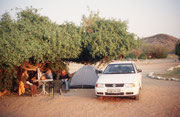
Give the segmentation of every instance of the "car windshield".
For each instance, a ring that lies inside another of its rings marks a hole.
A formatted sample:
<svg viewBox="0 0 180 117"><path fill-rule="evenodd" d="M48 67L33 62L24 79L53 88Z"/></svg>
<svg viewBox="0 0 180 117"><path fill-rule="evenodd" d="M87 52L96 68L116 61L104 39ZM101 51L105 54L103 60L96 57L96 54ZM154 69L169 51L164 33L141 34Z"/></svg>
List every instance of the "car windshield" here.
<svg viewBox="0 0 180 117"><path fill-rule="evenodd" d="M104 74L130 74L135 73L135 71L133 66L130 62L130 64L109 64L107 68L105 69Z"/></svg>

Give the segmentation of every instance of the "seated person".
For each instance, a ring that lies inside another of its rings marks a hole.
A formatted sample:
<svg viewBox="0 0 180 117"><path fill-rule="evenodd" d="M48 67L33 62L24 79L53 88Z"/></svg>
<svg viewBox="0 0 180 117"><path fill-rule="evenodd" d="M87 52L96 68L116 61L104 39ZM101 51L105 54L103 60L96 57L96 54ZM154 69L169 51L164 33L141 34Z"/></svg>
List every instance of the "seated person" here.
<svg viewBox="0 0 180 117"><path fill-rule="evenodd" d="M48 68L46 73L45 74L46 79L53 79L53 76L51 70Z"/></svg>
<svg viewBox="0 0 180 117"><path fill-rule="evenodd" d="M61 94L61 89L63 85L64 84L65 84L66 90L66 92L69 91L69 86L68 81L70 78L68 74L65 70L63 70L60 75L61 84L60 85L60 92Z"/></svg>
<svg viewBox="0 0 180 117"><path fill-rule="evenodd" d="M27 80L29 76L26 70L23 70L19 78L19 87L18 91L19 95L21 95L25 93L25 88L26 80Z"/></svg>
<svg viewBox="0 0 180 117"><path fill-rule="evenodd" d="M19 95L21 95L25 93L25 88L28 89L26 88L31 88L31 90L32 96L38 95L37 94L37 86L33 83L35 83L33 79L37 77L34 76L33 78L31 77L29 77L29 75L26 70L24 70L21 75L19 83Z"/></svg>

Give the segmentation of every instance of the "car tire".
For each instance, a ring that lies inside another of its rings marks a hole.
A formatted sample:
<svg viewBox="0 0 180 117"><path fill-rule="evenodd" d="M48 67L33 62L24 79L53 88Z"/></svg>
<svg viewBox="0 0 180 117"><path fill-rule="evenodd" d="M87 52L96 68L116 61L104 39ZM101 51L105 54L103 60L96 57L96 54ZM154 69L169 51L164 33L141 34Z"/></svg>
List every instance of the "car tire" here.
<svg viewBox="0 0 180 117"><path fill-rule="evenodd" d="M98 100L103 100L103 97L101 96L97 96Z"/></svg>
<svg viewBox="0 0 180 117"><path fill-rule="evenodd" d="M138 93L134 98L135 100L139 100L140 97Z"/></svg>

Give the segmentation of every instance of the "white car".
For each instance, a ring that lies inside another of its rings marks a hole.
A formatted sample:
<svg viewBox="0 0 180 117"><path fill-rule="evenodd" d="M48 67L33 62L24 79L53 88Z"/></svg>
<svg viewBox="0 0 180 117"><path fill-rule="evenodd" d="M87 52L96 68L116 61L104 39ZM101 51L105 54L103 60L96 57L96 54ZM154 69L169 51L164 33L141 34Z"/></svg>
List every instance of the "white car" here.
<svg viewBox="0 0 180 117"><path fill-rule="evenodd" d="M142 71L141 69L137 69L135 62L131 61L122 61L120 62L114 62L109 64L104 71L100 76L96 83L95 92L96 96L100 97L101 96L107 96L120 97L124 97L128 96L133 97L137 100L139 99L139 96L140 90L142 86Z"/></svg>

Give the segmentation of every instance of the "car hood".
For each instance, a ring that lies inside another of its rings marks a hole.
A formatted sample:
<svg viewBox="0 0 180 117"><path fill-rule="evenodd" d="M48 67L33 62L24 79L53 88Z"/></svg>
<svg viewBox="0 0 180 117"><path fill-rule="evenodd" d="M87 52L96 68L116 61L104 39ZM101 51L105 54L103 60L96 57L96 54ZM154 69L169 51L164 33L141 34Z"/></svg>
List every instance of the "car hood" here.
<svg viewBox="0 0 180 117"><path fill-rule="evenodd" d="M99 78L97 82L98 83L134 83L135 82L136 74L102 74Z"/></svg>

